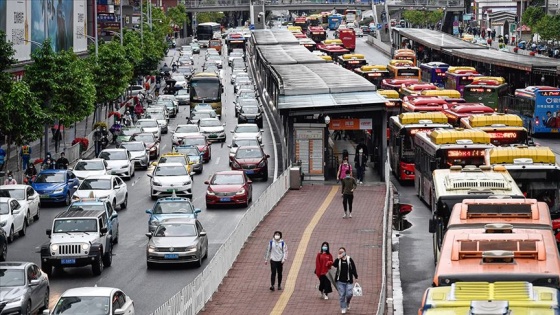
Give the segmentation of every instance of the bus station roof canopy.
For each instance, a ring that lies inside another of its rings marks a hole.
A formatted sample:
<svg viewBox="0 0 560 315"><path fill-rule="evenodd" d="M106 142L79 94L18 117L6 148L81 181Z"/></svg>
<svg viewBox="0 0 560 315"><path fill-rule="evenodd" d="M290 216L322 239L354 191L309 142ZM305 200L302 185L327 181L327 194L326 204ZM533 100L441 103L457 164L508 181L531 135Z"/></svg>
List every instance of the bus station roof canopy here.
<svg viewBox="0 0 560 315"><path fill-rule="evenodd" d="M258 45L269 45L286 44L290 44L299 45L299 40L289 31L285 29L265 29L261 30L253 30L252 35L257 46Z"/></svg>
<svg viewBox="0 0 560 315"><path fill-rule="evenodd" d="M476 50L483 49L487 49L486 47L467 42L448 34L433 30L425 29L401 28L395 29L403 36L415 42L436 50L449 49L472 49Z"/></svg>
<svg viewBox="0 0 560 315"><path fill-rule="evenodd" d="M259 45L257 48L259 53L268 64L273 65L291 64L314 63L326 63L326 61L318 56L310 53L308 49L301 45Z"/></svg>
<svg viewBox="0 0 560 315"><path fill-rule="evenodd" d="M323 64L274 65L272 67L279 78L281 89L278 104L279 110L288 109L299 109L325 107L352 105L385 104L386 99L376 92L376 87L366 79L337 65L330 63ZM384 107L380 105L380 110Z"/></svg>
<svg viewBox="0 0 560 315"><path fill-rule="evenodd" d="M560 67L560 60L546 57L540 57L517 54L490 49L481 53L475 50L467 49L452 49L452 53L454 56L480 62L488 63L509 68L527 71L532 71L537 69L554 72L555 68Z"/></svg>

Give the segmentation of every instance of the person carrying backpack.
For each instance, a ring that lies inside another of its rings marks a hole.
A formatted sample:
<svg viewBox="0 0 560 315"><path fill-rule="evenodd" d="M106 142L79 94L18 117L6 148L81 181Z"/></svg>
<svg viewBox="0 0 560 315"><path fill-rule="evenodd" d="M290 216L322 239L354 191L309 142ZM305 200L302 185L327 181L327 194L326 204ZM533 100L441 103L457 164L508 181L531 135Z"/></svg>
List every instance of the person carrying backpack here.
<svg viewBox="0 0 560 315"><path fill-rule="evenodd" d="M274 287L276 278L276 274L278 274L278 290L282 290L282 277L283 265L287 258L288 251L287 250L287 246L282 238L282 233L279 231L275 231L273 239L269 241L266 252L265 257L265 266L270 260L271 272L271 283L270 290L273 291L276 289Z"/></svg>

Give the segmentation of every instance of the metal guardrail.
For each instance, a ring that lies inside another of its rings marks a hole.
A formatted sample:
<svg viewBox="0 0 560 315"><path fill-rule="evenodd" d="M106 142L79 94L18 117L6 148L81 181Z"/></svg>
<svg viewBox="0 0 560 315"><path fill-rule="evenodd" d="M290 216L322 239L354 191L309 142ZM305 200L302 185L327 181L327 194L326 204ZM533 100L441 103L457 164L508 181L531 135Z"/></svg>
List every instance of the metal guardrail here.
<svg viewBox="0 0 560 315"><path fill-rule="evenodd" d="M154 311L151 315L194 315L203 310L205 304L209 301L220 285L235 261L248 238L254 230L263 219L277 204L285 194L289 187L289 168L287 168L260 196L250 207L225 242L220 247L205 269L190 283L165 303Z"/></svg>
<svg viewBox="0 0 560 315"><path fill-rule="evenodd" d="M380 293L378 304L377 315L384 315L386 310L387 296L388 285L387 284L387 271L390 270L389 266L391 258L387 261L388 254L391 250L391 231L388 229L391 227L392 213L392 206L390 172L389 157L387 153L385 164L385 177L386 189L385 202L383 210L383 222L382 229L383 233L382 244L382 273Z"/></svg>
<svg viewBox="0 0 560 315"><path fill-rule="evenodd" d="M267 6L280 8L285 5L319 5L327 7L331 7L332 5L343 4L353 5L362 7L363 6L374 4L382 4L386 2L382 0L329 0L326 2L323 0L265 0L264 5ZM409 7L416 7L420 8L425 7L463 7L464 1L462 0L407 0L403 1L387 1L386 3L392 7L398 6ZM185 6L188 8L215 8L228 6L249 6L252 0L189 0L184 2ZM257 0L252 3L258 6L262 5L262 0Z"/></svg>

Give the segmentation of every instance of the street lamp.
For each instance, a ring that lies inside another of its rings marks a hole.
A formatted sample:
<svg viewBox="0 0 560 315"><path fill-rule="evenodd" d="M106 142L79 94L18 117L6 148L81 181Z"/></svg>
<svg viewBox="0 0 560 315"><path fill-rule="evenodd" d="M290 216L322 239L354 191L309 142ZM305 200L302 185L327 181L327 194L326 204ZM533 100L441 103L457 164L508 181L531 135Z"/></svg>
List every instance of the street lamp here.
<svg viewBox="0 0 560 315"><path fill-rule="evenodd" d="M41 49L43 46L44 45L36 41L30 40L22 39L22 41L37 45L37 47L38 45Z"/></svg>
<svg viewBox="0 0 560 315"><path fill-rule="evenodd" d="M97 60L98 54L98 41L96 37L91 36L81 33L76 34L79 36L83 36L95 43L95 54Z"/></svg>

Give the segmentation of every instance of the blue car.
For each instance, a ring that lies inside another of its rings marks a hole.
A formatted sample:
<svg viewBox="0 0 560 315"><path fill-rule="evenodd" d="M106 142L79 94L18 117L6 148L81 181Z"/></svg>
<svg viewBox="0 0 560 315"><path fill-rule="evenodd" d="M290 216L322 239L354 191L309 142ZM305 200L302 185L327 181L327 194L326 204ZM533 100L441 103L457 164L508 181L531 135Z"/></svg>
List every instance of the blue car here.
<svg viewBox="0 0 560 315"><path fill-rule="evenodd" d="M196 219L201 211L201 209L194 207L190 199L181 197L172 196L172 197L161 198L157 200L152 209L145 210L149 217L148 224L149 232L154 232L162 220L170 218L194 218Z"/></svg>
<svg viewBox="0 0 560 315"><path fill-rule="evenodd" d="M72 196L79 186L79 180L71 170L62 170L48 169L40 172L35 180L32 184L32 186L37 192L39 194L41 203L63 203L67 206L71 204Z"/></svg>
<svg viewBox="0 0 560 315"><path fill-rule="evenodd" d="M102 201L94 198L88 198L86 199L82 199L73 202L67 210L68 211L87 211L91 210L96 211L101 210L105 211L106 215L107 229L111 236L111 240L114 244L118 243L119 231L119 223L118 214L114 208L113 209L112 203L107 200Z"/></svg>

